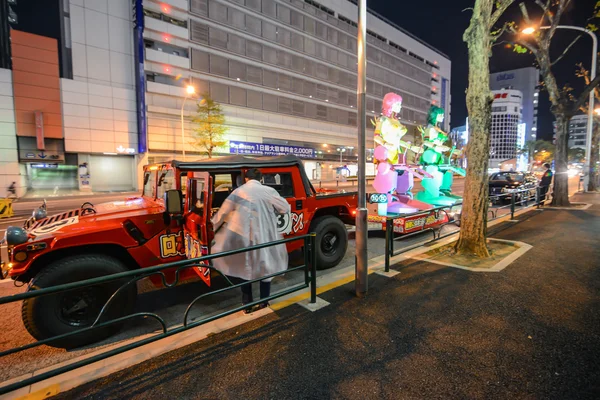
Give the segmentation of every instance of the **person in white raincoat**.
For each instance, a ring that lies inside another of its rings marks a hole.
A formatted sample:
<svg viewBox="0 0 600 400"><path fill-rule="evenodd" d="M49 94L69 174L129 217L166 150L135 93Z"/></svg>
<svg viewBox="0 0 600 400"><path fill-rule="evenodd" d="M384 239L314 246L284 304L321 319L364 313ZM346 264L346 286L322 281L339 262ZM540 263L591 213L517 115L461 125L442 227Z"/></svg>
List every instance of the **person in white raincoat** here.
<svg viewBox="0 0 600 400"><path fill-rule="evenodd" d="M215 254L220 252L241 249L282 239L283 237L278 231L277 225L278 215L290 213L290 205L276 190L260 183L262 175L258 169L251 169L246 172L246 183L235 190L230 194L212 220L213 227L215 234L215 243L211 252ZM213 266L228 277L238 278L236 283L255 279L288 269L288 254L285 244L278 245L215 259L213 261ZM253 301L251 283L241 287L242 291L242 303L247 304ZM270 295L271 278L260 281L260 297L264 298ZM268 307L268 302L261 303L259 308ZM252 310L246 309L247 314Z"/></svg>

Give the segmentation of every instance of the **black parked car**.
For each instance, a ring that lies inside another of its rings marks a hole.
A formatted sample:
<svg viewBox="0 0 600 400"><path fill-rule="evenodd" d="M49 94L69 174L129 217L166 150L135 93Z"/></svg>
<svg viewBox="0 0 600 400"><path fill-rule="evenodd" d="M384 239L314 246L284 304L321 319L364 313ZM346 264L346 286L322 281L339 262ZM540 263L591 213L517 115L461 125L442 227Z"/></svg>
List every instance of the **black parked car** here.
<svg viewBox="0 0 600 400"><path fill-rule="evenodd" d="M516 201L535 199L536 189L538 185L538 180L535 175L529 173L517 172L498 172L491 175L489 181L489 192L490 196L494 196L516 192L528 189L528 192L521 192L516 195ZM510 203L510 196L507 196L499 198L491 198L492 203L501 202Z"/></svg>

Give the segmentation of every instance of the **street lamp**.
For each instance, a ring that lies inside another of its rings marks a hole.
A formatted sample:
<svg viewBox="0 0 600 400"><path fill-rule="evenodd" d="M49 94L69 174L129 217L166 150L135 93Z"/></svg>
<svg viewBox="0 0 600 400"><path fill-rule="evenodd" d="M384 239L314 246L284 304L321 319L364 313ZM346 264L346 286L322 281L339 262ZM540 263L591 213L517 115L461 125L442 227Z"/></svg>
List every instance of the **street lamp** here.
<svg viewBox="0 0 600 400"><path fill-rule="evenodd" d="M184 161L186 159L185 148L185 140L184 119L184 106L187 99L187 98L195 93L195 89L193 85L188 85L186 88L186 94L184 98L181 109L181 129L182 151L182 156Z"/></svg>
<svg viewBox="0 0 600 400"><path fill-rule="evenodd" d="M586 139L586 158L584 180L584 192L588 191L591 169L590 161L593 126L594 98L594 90L591 90L589 96L587 132ZM587 29L580 27L568 25L558 25L555 29L566 29L580 31L589 34L592 39L593 44L592 55L592 63L590 71L590 81L594 80L596 76L597 50L597 37L593 32ZM532 34L536 31L535 27L529 27L522 29L522 33L527 35ZM552 28L549 26L543 26L536 28L541 30Z"/></svg>
<svg viewBox="0 0 600 400"><path fill-rule="evenodd" d="M346 149L347 148L339 148L336 150L340 152L340 163L341 165L343 161L342 160L342 155L344 151L345 153Z"/></svg>

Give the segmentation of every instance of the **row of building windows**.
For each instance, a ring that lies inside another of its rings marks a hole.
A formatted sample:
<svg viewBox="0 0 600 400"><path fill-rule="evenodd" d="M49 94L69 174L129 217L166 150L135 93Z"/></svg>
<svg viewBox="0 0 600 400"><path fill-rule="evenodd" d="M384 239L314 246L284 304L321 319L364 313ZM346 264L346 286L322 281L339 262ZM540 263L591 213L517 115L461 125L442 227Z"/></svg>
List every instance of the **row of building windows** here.
<svg viewBox="0 0 600 400"><path fill-rule="evenodd" d="M248 40L233 34L225 32L217 28L207 26L197 21L192 20L192 39L200 43L209 45L215 48L226 50L245 57L283 68L321 80L325 82L330 82L353 89L356 87L356 75L322 64L301 56L263 44ZM393 87L403 87L402 95L406 98L406 104L426 111L430 101L409 94L417 90L421 91L420 95L427 98L426 92L429 89L396 75L399 80L388 87L369 80L368 85L372 86L374 96L381 96L390 91L396 91ZM379 78L383 73L384 80L389 80L394 76L389 76L381 69L372 65L367 71L368 76Z"/></svg>
<svg viewBox="0 0 600 400"><path fill-rule="evenodd" d="M193 78L192 83L200 94L209 93L214 100L221 103L247 107L252 108L310 118L348 125L356 125L356 112L348 111L313 103L261 92L249 89ZM168 75L146 72L147 81L176 86L183 86L185 81ZM415 121L421 124L425 123L425 115L404 108L401 112L401 119L410 122ZM367 99L367 112L380 113L375 111L381 109L381 100ZM177 108L176 99L164 99L162 104L154 104L169 108Z"/></svg>
<svg viewBox="0 0 600 400"><path fill-rule="evenodd" d="M248 82L253 84L312 98L323 100L337 104L354 107L356 106L356 93L347 91L306 80L301 77L289 75L282 72L277 72L223 57L218 55L208 53L192 48L192 61L191 66L192 70L232 79L238 81ZM376 85L370 84L366 89L378 99L367 98L367 107L369 111L376 112L381 111L381 85L377 85L378 93L373 93ZM423 120L426 114L405 109L405 117L410 121ZM411 100L416 100L415 96L408 96L406 104L410 106ZM426 108L426 104L419 102L419 106Z"/></svg>
<svg viewBox="0 0 600 400"><path fill-rule="evenodd" d="M220 103L246 107L256 109L307 118L321 120L334 123L356 126L357 113L346 111L335 108L288 98L233 86L209 82L211 98Z"/></svg>
<svg viewBox="0 0 600 400"><path fill-rule="evenodd" d="M243 12L235 8L227 6L214 0L209 0L208 5L208 13L197 13L213 20L281 44L346 68L354 70L356 65L356 38L345 34L318 21L289 8L270 0L262 0L261 13L297 29L304 34L308 34L327 42L334 47L329 47L301 34L275 25L269 22ZM431 74L430 67L424 66L425 70L416 67L400 59L385 53L369 45L367 51L368 59L428 85ZM337 49L344 50L351 53L350 55Z"/></svg>
<svg viewBox="0 0 600 400"><path fill-rule="evenodd" d="M351 37L357 37L357 23L339 14L335 19L335 12L328 13L320 12L320 10L327 7L320 5L315 5L316 9L312 9L309 5L319 4L311 0L285 0L296 7L314 15L316 10L316 15L324 21L344 31L349 33ZM422 67L421 63L424 63L433 68L440 68L434 63L428 61L414 53L409 52L403 47L367 29L367 42L375 45L386 51L396 55L415 65ZM391 23L384 20L376 14L370 13L376 17L383 20L387 24ZM248 2L255 2L258 0L245 0L247 5ZM243 0L232 0L241 4Z"/></svg>

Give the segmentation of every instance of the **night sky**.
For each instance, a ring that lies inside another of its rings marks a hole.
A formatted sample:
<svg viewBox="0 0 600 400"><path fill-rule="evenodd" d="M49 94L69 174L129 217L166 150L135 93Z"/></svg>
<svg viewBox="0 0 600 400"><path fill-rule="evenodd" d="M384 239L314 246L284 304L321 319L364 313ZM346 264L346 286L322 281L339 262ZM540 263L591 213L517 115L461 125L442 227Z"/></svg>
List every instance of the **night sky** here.
<svg viewBox="0 0 600 400"><path fill-rule="evenodd" d="M452 127L463 125L467 116L465 101L468 74L467 57L467 48L461 37L469 23L471 11L461 11L474 5L474 0L436 0L401 2L385 0L368 0L367 6L448 55L452 62L451 90L452 98L451 121ZM26 31L57 38L59 34L58 17L58 0L19 0L15 10L19 17L19 28ZM575 77L576 64L581 62L588 67L591 61L591 40L586 34L555 67L554 71L560 86L567 83L575 89L575 93L582 88L582 80ZM516 54L500 45L495 47L490 63L491 73L495 72L535 65L535 61L531 55ZM568 25L585 26L587 20L592 13L596 0L572 0L573 7L562 18L561 24ZM547 94L542 90L538 112L538 139L552 140L552 118ZM577 35L574 31L558 30L553 43L553 51L557 56ZM517 1L508 11L506 18L518 22L520 18ZM506 35L503 40L510 41L510 36ZM536 7L531 6L530 10L532 15ZM525 1L527 5L534 1Z"/></svg>
<svg viewBox="0 0 600 400"><path fill-rule="evenodd" d="M452 61L451 92L452 96L451 123L452 127L464 125L467 114L465 99L465 92L468 80L467 48L462 39L463 32L469 26L471 11L461 11L474 5L474 0L435 0L402 2L401 7L388 0L370 0L367 6L448 55ZM575 89L582 90L581 79L575 77L576 64L581 62L589 68L592 49L591 38L586 34L555 67L554 72L560 86L568 83ZM490 62L490 72L495 72L535 65L534 56L518 54L500 45L495 47ZM561 20L562 25L585 26L587 20L592 13L596 0L571 0L572 5L576 3ZM550 112L550 105L546 91L541 91L538 110L538 139L551 140L553 118ZM561 55L562 50L578 35L572 31L558 30L553 41L553 54ZM518 6L519 0L507 11L507 18L516 22L520 21L520 12ZM504 35L504 40L510 41L510 36ZM531 16L535 8L529 7ZM524 1L529 5L534 1Z"/></svg>

